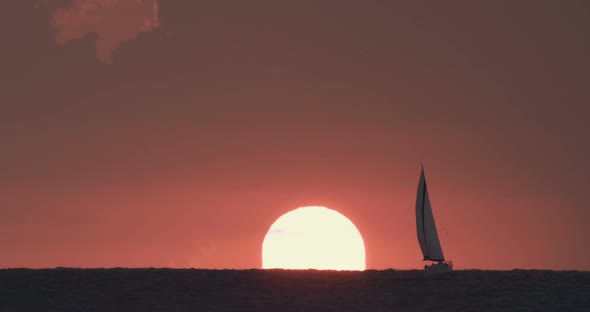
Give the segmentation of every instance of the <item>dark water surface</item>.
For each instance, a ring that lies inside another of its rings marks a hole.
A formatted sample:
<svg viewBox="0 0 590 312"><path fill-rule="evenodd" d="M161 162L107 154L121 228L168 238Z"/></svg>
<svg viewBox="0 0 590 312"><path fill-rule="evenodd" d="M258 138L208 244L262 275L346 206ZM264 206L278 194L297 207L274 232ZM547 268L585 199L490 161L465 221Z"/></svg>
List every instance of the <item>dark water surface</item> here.
<svg viewBox="0 0 590 312"><path fill-rule="evenodd" d="M470 270L458 271L442 276L427 276L421 271L369 271L361 272L253 270L145 269L6 269L0 271L0 311L227 311L458 311L590 311L590 272L517 270L511 271L486 271Z"/></svg>

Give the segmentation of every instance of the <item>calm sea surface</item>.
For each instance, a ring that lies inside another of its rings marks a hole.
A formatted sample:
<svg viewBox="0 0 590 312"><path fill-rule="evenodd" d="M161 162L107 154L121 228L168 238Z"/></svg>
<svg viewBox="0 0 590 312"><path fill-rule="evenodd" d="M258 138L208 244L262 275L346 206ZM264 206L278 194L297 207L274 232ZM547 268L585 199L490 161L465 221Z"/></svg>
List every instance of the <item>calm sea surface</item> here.
<svg viewBox="0 0 590 312"><path fill-rule="evenodd" d="M458 271L442 276L427 276L421 271L398 271L392 270L356 272L314 271L250 270L142 269L50 269L44 270L6 269L0 271L0 311L209 311L442 311L590 311L590 272L518 270L510 271L488 271L468 270Z"/></svg>

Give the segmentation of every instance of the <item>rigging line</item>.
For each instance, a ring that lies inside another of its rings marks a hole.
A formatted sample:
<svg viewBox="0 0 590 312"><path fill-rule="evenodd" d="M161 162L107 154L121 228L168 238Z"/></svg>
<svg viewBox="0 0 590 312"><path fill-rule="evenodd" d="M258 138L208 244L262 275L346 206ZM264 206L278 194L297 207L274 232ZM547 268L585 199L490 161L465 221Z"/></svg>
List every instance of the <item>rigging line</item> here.
<svg viewBox="0 0 590 312"><path fill-rule="evenodd" d="M425 201L425 197L427 190L426 181L424 176L424 186L422 200L422 205L421 209L422 213L422 229L424 237L424 241L426 252L425 258L429 258L428 246L425 228L425 222L424 224L425 218L424 213Z"/></svg>

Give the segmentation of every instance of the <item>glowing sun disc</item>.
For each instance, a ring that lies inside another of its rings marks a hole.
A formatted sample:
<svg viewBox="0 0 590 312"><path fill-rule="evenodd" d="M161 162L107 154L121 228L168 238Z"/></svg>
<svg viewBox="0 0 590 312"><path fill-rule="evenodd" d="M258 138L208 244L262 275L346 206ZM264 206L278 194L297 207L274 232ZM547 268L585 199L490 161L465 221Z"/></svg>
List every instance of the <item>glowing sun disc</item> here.
<svg viewBox="0 0 590 312"><path fill-rule="evenodd" d="M264 239L262 249L262 268L267 269L273 268L292 269L348 270L365 270L366 266L364 241L358 229L348 218L336 211L325 207L312 206L299 208L286 213L277 219L271 226Z"/></svg>

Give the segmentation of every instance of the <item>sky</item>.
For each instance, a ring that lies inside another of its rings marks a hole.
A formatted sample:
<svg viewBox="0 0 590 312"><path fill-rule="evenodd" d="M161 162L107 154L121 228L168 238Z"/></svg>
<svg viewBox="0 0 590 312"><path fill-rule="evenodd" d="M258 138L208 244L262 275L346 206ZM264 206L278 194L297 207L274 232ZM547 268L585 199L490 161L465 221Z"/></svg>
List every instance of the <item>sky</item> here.
<svg viewBox="0 0 590 312"><path fill-rule="evenodd" d="M262 239L275 219L298 206L321 205L339 211L355 223L365 241L368 269L423 267L415 226L415 203L420 164L424 163L430 198L445 255L457 268L590 270L590 208L585 197L590 181L590 122L590 2L580 1L303 1L85 0L9 0L0 2L0 246L0 267L139 267L260 268Z"/></svg>

